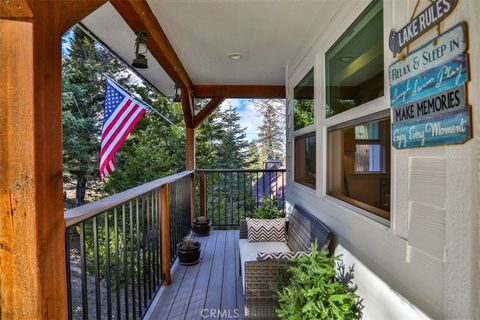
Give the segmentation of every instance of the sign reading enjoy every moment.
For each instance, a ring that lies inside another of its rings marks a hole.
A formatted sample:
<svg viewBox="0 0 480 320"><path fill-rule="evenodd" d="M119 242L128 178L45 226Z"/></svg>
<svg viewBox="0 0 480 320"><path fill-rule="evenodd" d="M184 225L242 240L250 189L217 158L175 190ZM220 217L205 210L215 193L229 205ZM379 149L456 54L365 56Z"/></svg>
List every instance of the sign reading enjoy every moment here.
<svg viewBox="0 0 480 320"><path fill-rule="evenodd" d="M452 12L458 0L436 0L405 26L397 32L393 30L390 32L389 47L394 54L399 53L402 49L422 35L424 33L429 30L441 21Z"/></svg>
<svg viewBox="0 0 480 320"><path fill-rule="evenodd" d="M389 67L390 95L392 109L392 146L398 149L455 144L462 143L470 139L471 135L470 113L466 98L465 82L469 80L468 67L468 58L465 52L468 48L466 41L466 26L464 22L449 30L421 48L413 52L403 60L394 63Z"/></svg>

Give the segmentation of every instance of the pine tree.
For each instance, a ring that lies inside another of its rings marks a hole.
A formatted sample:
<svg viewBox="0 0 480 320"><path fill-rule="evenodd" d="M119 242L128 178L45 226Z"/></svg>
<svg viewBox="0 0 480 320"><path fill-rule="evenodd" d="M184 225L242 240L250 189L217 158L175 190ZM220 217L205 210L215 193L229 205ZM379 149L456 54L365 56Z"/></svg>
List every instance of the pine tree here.
<svg viewBox="0 0 480 320"><path fill-rule="evenodd" d="M252 100L251 103L263 119L263 123L259 128L258 138L257 142L260 155L260 159L262 162L268 160L283 160L285 155L285 108L285 100L281 99L270 99L268 100Z"/></svg>
<svg viewBox="0 0 480 320"><path fill-rule="evenodd" d="M225 111L221 112L219 118L222 128L222 130L217 152L217 165L219 168L234 169L241 169L247 166L247 162L246 162L248 142L246 139L246 128L242 128L239 123L240 119L240 115L232 105L229 105Z"/></svg>
<svg viewBox="0 0 480 320"><path fill-rule="evenodd" d="M63 60L62 78L63 82L62 93L62 99L63 145L64 181L74 183L76 190L75 206L83 205L88 182L95 183L98 179L98 159L103 105L105 86L102 77L102 72L112 76L123 74L121 81L128 81L129 76L125 73L126 67L121 65L111 53L97 44L79 28L73 28L65 37L71 37L70 47L64 55Z"/></svg>

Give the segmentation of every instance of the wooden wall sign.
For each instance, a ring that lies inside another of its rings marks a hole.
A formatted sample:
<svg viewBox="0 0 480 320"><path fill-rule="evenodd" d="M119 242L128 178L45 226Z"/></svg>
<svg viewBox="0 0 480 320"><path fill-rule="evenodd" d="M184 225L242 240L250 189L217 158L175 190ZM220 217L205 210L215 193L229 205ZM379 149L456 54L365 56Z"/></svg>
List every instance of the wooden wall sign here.
<svg viewBox="0 0 480 320"><path fill-rule="evenodd" d="M389 68L390 92L390 100L392 108L392 146L398 149L455 144L463 143L471 138L471 129L470 108L468 104L465 84L469 79L469 68L467 50L466 23L460 23L413 52L404 59L393 63Z"/></svg>
<svg viewBox="0 0 480 320"><path fill-rule="evenodd" d="M398 53L409 44L440 22L451 13L456 5L458 0L436 0L406 25L397 32L394 30L391 31L389 39L389 48L394 54Z"/></svg>

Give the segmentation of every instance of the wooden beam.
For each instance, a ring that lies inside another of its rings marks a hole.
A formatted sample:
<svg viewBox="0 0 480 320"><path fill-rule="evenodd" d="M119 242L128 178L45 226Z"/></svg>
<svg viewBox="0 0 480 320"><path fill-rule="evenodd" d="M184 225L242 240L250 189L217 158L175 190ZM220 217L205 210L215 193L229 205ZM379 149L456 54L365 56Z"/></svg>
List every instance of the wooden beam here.
<svg viewBox="0 0 480 320"><path fill-rule="evenodd" d="M186 88L182 88L181 93L182 105L184 117L185 124L186 128L194 128L194 114L193 99L191 95Z"/></svg>
<svg viewBox="0 0 480 320"><path fill-rule="evenodd" d="M171 261L170 250L170 228L169 199L169 184L164 184L160 189L160 195L161 217L161 235L162 257L162 271L165 277L164 282L165 286L171 283L170 265Z"/></svg>
<svg viewBox="0 0 480 320"><path fill-rule="evenodd" d="M196 154L195 145L195 129L193 128L188 128L187 126L186 131L186 170L195 170L196 165L195 162L195 152Z"/></svg>
<svg viewBox="0 0 480 320"><path fill-rule="evenodd" d="M7 0L9 1L2 0L0 3L0 19L24 19L33 18L33 13L31 5L28 0Z"/></svg>
<svg viewBox="0 0 480 320"><path fill-rule="evenodd" d="M83 19L91 13L107 2L107 0L62 0L62 20L63 30L66 31L74 25Z"/></svg>
<svg viewBox="0 0 480 320"><path fill-rule="evenodd" d="M195 85L193 88L193 94L195 98L208 98L213 97L236 98L255 98L262 99L285 98L285 86L273 85Z"/></svg>
<svg viewBox="0 0 480 320"><path fill-rule="evenodd" d="M133 31L144 30L148 32L148 40L147 45L151 54L158 62L175 83L180 84L182 88L187 88L190 93L192 90L192 82L190 78L168 39L151 9L146 0L109 0L112 4L127 23Z"/></svg>
<svg viewBox="0 0 480 320"><path fill-rule="evenodd" d="M0 20L0 69L2 73L2 84L0 88L0 166L1 170L0 189L0 275L1 319L68 319L65 253L65 227L63 201L62 160L61 55L62 18L60 1L31 1L34 19L30 21Z"/></svg>
<svg viewBox="0 0 480 320"><path fill-rule="evenodd" d="M198 113L194 118L194 127L196 128L214 111L225 99L225 97L213 97L209 103L201 110Z"/></svg>

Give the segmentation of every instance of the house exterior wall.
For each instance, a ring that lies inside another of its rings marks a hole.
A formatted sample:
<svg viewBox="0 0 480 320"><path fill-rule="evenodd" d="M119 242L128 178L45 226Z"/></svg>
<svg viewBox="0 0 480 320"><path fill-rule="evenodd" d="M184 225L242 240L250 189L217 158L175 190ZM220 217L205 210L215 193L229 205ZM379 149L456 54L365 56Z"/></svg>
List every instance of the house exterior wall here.
<svg viewBox="0 0 480 320"><path fill-rule="evenodd" d="M480 197L480 105L480 0L459 0L455 10L441 24L442 32L463 21L468 22L470 69L471 79L468 83L468 101L472 108L473 139L462 145L398 150L391 148L391 225L385 225L369 217L360 209L326 195L326 131L328 127L375 112L390 109L389 97L388 66L395 61L388 47L388 35L392 28L399 29L409 21L417 0L400 1L384 0L384 44L385 96L327 119L324 115L325 96L324 65L325 53L371 2L363 1L325 1L325 11L335 12L327 27L313 30L304 47L288 64L286 73L287 89L287 207L298 204L316 215L335 231L338 243L336 252L344 254L345 260L358 266L356 276L360 292L365 300L365 319L392 318L404 319L414 315L420 318L426 316L438 319L472 319L480 317L479 279L480 261L479 257ZM317 148L317 164L316 190L311 189L293 181L294 136L316 130ZM313 66L315 70L315 125L293 133L293 88ZM437 35L437 29L433 28L410 45L411 52L426 43ZM417 13L430 4L430 1L421 1Z"/></svg>

